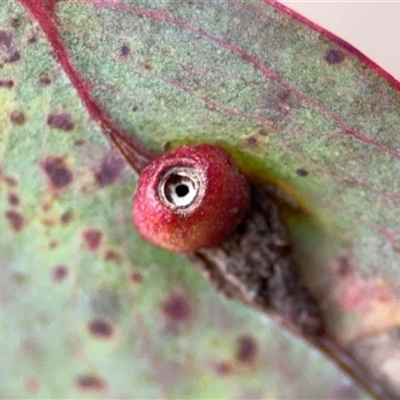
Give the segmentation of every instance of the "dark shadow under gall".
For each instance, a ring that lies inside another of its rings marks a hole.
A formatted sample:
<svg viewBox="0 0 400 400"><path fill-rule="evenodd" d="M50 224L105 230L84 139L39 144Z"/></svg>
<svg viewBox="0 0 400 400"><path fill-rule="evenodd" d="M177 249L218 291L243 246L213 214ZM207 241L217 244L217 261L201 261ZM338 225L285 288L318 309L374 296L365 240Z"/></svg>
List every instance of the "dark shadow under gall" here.
<svg viewBox="0 0 400 400"><path fill-rule="evenodd" d="M214 286L226 296L240 301L267 314L288 329L301 335L315 337L323 335L325 328L325 324L318 301L305 286L291 257L291 245L286 228L280 217L278 208L276 204L276 189L269 184L253 187L252 204L250 210L242 223L245 227L245 231L241 228L218 247L206 249L188 255L203 276L209 280Z"/></svg>

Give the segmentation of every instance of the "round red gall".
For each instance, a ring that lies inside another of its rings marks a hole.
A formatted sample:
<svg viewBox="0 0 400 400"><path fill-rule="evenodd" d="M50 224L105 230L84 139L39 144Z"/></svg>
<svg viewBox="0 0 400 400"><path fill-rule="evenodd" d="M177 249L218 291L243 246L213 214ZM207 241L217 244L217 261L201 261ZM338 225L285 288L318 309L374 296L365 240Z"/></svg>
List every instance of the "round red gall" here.
<svg viewBox="0 0 400 400"><path fill-rule="evenodd" d="M138 187L133 199L132 220L140 235L151 243L175 252L189 252L211 247L217 246L232 234L248 208L250 199L250 189L247 180L240 172L232 159L227 152L220 148L212 145L205 144L196 146L183 146L156 159L144 169L139 178Z"/></svg>

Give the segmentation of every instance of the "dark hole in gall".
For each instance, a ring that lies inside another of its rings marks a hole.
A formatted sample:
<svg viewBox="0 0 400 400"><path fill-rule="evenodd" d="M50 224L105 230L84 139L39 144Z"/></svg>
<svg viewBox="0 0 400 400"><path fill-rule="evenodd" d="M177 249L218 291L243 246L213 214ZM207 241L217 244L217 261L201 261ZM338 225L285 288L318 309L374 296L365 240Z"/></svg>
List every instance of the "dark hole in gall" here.
<svg viewBox="0 0 400 400"><path fill-rule="evenodd" d="M182 197L186 196L189 192L189 189L187 185L181 184L177 186L175 190L178 197Z"/></svg>
<svg viewBox="0 0 400 400"><path fill-rule="evenodd" d="M246 229L246 224L243 222L241 222L237 225L236 230L237 234L242 235L245 233Z"/></svg>

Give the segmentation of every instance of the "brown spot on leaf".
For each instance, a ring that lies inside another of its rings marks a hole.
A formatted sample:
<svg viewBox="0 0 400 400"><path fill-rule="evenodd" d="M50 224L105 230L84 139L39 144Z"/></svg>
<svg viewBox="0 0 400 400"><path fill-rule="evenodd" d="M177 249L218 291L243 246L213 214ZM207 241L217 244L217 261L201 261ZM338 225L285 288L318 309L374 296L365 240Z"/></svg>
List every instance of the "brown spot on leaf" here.
<svg viewBox="0 0 400 400"><path fill-rule="evenodd" d="M213 368L217 375L224 376L229 375L233 370L232 364L225 360L219 362L214 365L214 368Z"/></svg>
<svg viewBox="0 0 400 400"><path fill-rule="evenodd" d="M11 281L15 283L16 284L22 284L26 283L27 280L25 275L22 272L18 271L13 271L11 275Z"/></svg>
<svg viewBox="0 0 400 400"><path fill-rule="evenodd" d="M133 105L131 108L132 111L134 112L138 111L139 107L137 105Z"/></svg>
<svg viewBox="0 0 400 400"><path fill-rule="evenodd" d="M13 29L18 29L21 25L21 20L18 18L12 18L11 22L10 24Z"/></svg>
<svg viewBox="0 0 400 400"><path fill-rule="evenodd" d="M83 232L83 238L87 248L92 251L96 251L99 247L101 243L102 236L102 232L99 230L95 228L90 228Z"/></svg>
<svg viewBox="0 0 400 400"><path fill-rule="evenodd" d="M8 203L12 206L18 206L20 203L20 199L17 195L13 193L9 193L7 197L8 201Z"/></svg>
<svg viewBox="0 0 400 400"><path fill-rule="evenodd" d="M101 163L95 175L96 180L99 186L103 187L108 186L114 184L118 180L120 176L124 166L124 162L122 158L114 154L112 154L105 157Z"/></svg>
<svg viewBox="0 0 400 400"><path fill-rule="evenodd" d="M247 146L250 148L256 148L258 146L258 142L257 137L253 135L253 136L248 137L246 141L247 142Z"/></svg>
<svg viewBox="0 0 400 400"><path fill-rule="evenodd" d="M4 46L4 47L8 48L11 46L12 42L12 37L8 32L0 30L0 46Z"/></svg>
<svg viewBox="0 0 400 400"><path fill-rule="evenodd" d="M99 339L108 339L112 337L114 333L114 329L113 325L109 321L101 319L95 319L91 321L90 321L88 325L88 329L90 333L94 336Z"/></svg>
<svg viewBox="0 0 400 400"><path fill-rule="evenodd" d="M138 283L142 282L143 278L143 276L138 272L132 272L130 275L130 280L133 282Z"/></svg>
<svg viewBox="0 0 400 400"><path fill-rule="evenodd" d="M0 88L12 89L14 86L14 81L10 79L5 79L7 80L0 80Z"/></svg>
<svg viewBox="0 0 400 400"><path fill-rule="evenodd" d="M85 144L85 140L81 139L80 140L76 140L74 143L74 145L79 146L81 146Z"/></svg>
<svg viewBox="0 0 400 400"><path fill-rule="evenodd" d="M39 76L39 84L44 87L49 86L51 83L52 82L50 77L49 76L46 72L42 72ZM73 124L72 126L71 130L73 128ZM49 119L48 122L49 124ZM50 116L49 117L50 119Z"/></svg>
<svg viewBox="0 0 400 400"><path fill-rule="evenodd" d="M303 168L300 168L296 170L296 174L301 177L304 177L308 175L308 171L307 170Z"/></svg>
<svg viewBox="0 0 400 400"><path fill-rule="evenodd" d="M53 282L58 283L59 283L65 280L68 276L69 272L68 268L64 265L57 265L53 268L52 273L52 278Z"/></svg>
<svg viewBox="0 0 400 400"><path fill-rule="evenodd" d="M32 36L28 41L28 43L33 44L37 42L37 38L36 36Z"/></svg>
<svg viewBox="0 0 400 400"><path fill-rule="evenodd" d="M344 60L345 56L343 52L343 51L336 49L330 49L325 55L324 59L329 63L327 64L333 65L341 63Z"/></svg>
<svg viewBox="0 0 400 400"><path fill-rule="evenodd" d="M117 263L121 262L121 258L120 254L113 250L107 250L104 257L106 261L110 262L114 262Z"/></svg>
<svg viewBox="0 0 400 400"><path fill-rule="evenodd" d="M47 202L43 204L42 203L41 207L44 212L48 212L52 207L52 203L48 202Z"/></svg>
<svg viewBox="0 0 400 400"><path fill-rule="evenodd" d="M266 129L262 128L258 130L257 134L261 136L268 136L268 131Z"/></svg>
<svg viewBox="0 0 400 400"><path fill-rule="evenodd" d="M26 122L26 118L25 114L21 111L13 111L10 116L10 120L13 124L18 125L22 125Z"/></svg>
<svg viewBox="0 0 400 400"><path fill-rule="evenodd" d="M107 385L105 381L101 378L94 375L88 374L83 374L85 375L81 375L76 378L76 384L79 389L87 391L102 391L106 389Z"/></svg>
<svg viewBox="0 0 400 400"><path fill-rule="evenodd" d="M58 242L55 240L51 240L49 243L48 247L51 249L55 249L58 245Z"/></svg>
<svg viewBox="0 0 400 400"><path fill-rule="evenodd" d="M28 377L25 382L25 385L28 392L33 394L38 392L40 388L40 384L38 379L34 377Z"/></svg>
<svg viewBox="0 0 400 400"><path fill-rule="evenodd" d="M285 90L278 92L277 97L281 103L287 103L290 98L291 94L290 90Z"/></svg>
<svg viewBox="0 0 400 400"><path fill-rule="evenodd" d="M5 214L5 216L10 226L14 231L18 232L22 230L24 223L24 219L22 215L18 212L9 210Z"/></svg>
<svg viewBox="0 0 400 400"><path fill-rule="evenodd" d="M19 52L20 51L14 50L6 61L6 62L13 63L19 61L21 58L21 56Z"/></svg>
<svg viewBox="0 0 400 400"><path fill-rule="evenodd" d="M237 343L236 358L240 363L247 364L252 364L254 363L258 353L258 345L256 341L252 336L248 335L243 335L238 338Z"/></svg>
<svg viewBox="0 0 400 400"><path fill-rule="evenodd" d="M16 187L18 184L18 182L16 178L12 176L7 175L3 178L6 184L11 187Z"/></svg>
<svg viewBox="0 0 400 400"><path fill-rule="evenodd" d="M71 131L74 127L74 122L71 115L69 113L61 112L55 112L49 114L47 120L47 124L52 128L61 130L66 132Z"/></svg>
<svg viewBox="0 0 400 400"><path fill-rule="evenodd" d="M123 57L125 57L129 55L130 53L130 49L128 45L122 45L120 49L120 55Z"/></svg>
<svg viewBox="0 0 400 400"><path fill-rule="evenodd" d="M51 219L47 218L45 218L41 220L41 222L44 226L49 227L53 227L55 225L55 221Z"/></svg>
<svg viewBox="0 0 400 400"><path fill-rule="evenodd" d="M62 224L66 225L67 224L72 220L73 216L72 212L70 211L66 211L60 216L60 220Z"/></svg>
<svg viewBox="0 0 400 400"><path fill-rule="evenodd" d="M348 258L344 257L340 257L338 261L337 272L339 276L343 277L347 276L352 273L352 268Z"/></svg>
<svg viewBox="0 0 400 400"><path fill-rule="evenodd" d="M72 182L73 178L72 172L70 170L67 166L64 159L62 157L52 156L48 156L41 164L42 168L46 174L50 184L54 189L59 190L66 188Z"/></svg>
<svg viewBox="0 0 400 400"><path fill-rule="evenodd" d="M168 319L170 321L174 323L179 323L186 322L192 315L192 308L190 303L186 296L182 293L172 293L165 301L162 306L162 310L164 314Z"/></svg>

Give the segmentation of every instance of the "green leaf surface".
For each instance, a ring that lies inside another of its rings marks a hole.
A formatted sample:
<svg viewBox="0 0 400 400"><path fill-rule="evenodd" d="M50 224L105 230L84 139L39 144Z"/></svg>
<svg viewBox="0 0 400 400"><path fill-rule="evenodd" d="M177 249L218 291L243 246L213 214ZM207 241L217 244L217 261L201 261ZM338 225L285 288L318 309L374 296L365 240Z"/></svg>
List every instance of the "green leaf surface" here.
<svg viewBox="0 0 400 400"><path fill-rule="evenodd" d="M321 300L332 331L340 344L368 363L398 360L382 343L382 337L400 329L399 286L400 239L398 205L400 157L399 115L400 103L399 85L345 44L302 23L275 6L260 2L43 1L40 7L32 0L10 1L0 3L0 273L0 398L359 398L366 398L331 362L297 338L290 336L261 314L224 298L197 274L186 258L153 247L139 239L130 222L130 204L137 177L103 132L106 118L154 152L182 143L212 142L228 148L247 175L275 183L297 203L302 212L283 210L295 247L295 258L308 285ZM375 359L365 348L379 351Z"/></svg>

